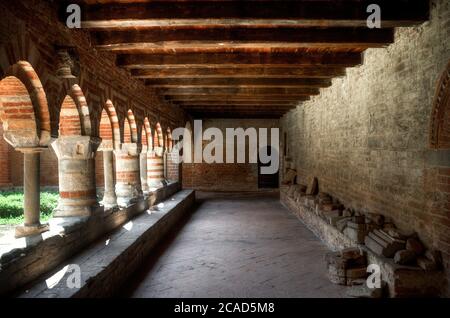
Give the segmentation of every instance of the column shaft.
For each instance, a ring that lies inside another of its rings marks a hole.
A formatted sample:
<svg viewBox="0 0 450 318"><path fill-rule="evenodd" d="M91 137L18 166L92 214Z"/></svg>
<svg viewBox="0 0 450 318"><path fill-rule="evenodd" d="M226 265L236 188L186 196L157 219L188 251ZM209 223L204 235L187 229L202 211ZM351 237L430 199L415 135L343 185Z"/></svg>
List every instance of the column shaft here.
<svg viewBox="0 0 450 318"><path fill-rule="evenodd" d="M140 154L140 174L142 190L145 194L146 193L149 191L147 171L147 152L144 152Z"/></svg>
<svg viewBox="0 0 450 318"><path fill-rule="evenodd" d="M97 206L95 178L95 152L100 142L100 139L87 136L70 136L65 137L60 137L51 144L58 158L59 168L59 188L60 196L58 206L55 211L54 217L81 216L90 216Z"/></svg>
<svg viewBox="0 0 450 318"><path fill-rule="evenodd" d="M162 157L158 156L155 154L151 154L149 153L147 160L147 165L149 187L156 188L163 186L164 174L164 160Z"/></svg>
<svg viewBox="0 0 450 318"><path fill-rule="evenodd" d="M103 151L104 176L104 188L103 205L107 207L113 207L117 205L117 198L115 193L114 174L113 153L112 149L107 151Z"/></svg>
<svg viewBox="0 0 450 318"><path fill-rule="evenodd" d="M115 150L116 160L116 192L118 205L124 207L139 200L143 195L141 186L140 169L140 149L137 144L122 144L120 150Z"/></svg>
<svg viewBox="0 0 450 318"><path fill-rule="evenodd" d="M24 155L24 223L25 226L35 226L40 224L40 152L25 152Z"/></svg>

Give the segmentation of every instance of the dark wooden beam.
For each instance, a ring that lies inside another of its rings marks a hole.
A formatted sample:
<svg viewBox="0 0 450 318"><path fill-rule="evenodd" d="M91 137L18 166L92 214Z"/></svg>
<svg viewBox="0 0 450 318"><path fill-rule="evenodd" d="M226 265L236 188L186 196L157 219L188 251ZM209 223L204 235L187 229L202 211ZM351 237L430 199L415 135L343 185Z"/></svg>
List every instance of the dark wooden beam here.
<svg viewBox="0 0 450 318"><path fill-rule="evenodd" d="M98 49L114 51L116 53L169 53L175 51L179 53L198 52L214 53L236 51L240 50L245 52L254 51L269 50L280 52L287 52L302 48L325 48L331 49L354 48L365 49L371 47L382 47L393 42L393 29L345 28L335 28L323 29L319 28L307 29L302 29L282 27L278 28L249 28L237 27L235 28L221 28L201 29L197 28L168 30L160 29L141 31L127 31L93 32L93 43Z"/></svg>
<svg viewBox="0 0 450 318"><path fill-rule="evenodd" d="M258 66L262 66L267 67L271 65L278 67L295 67L299 65L325 65L346 67L347 66L354 66L362 63L362 57L361 53L339 53L317 52L303 52L288 54L278 53L251 53L247 54L243 53L224 53L210 54L206 53L166 54L162 55L158 54L138 54L118 55L117 61L117 65L129 68L144 68L149 65L185 65L201 67L208 65L220 65L225 66L238 65L241 67L247 66L251 67Z"/></svg>
<svg viewBox="0 0 450 318"><path fill-rule="evenodd" d="M271 105L235 105L229 104L221 105L213 104L211 105L186 105L180 106L184 109L189 110L225 110L230 109L239 111L242 110L282 110L295 108L297 106L289 105L279 105L275 104Z"/></svg>
<svg viewBox="0 0 450 318"><path fill-rule="evenodd" d="M174 66L170 67L166 65L162 66L158 66L141 69L131 69L131 75L136 78L149 79L189 78L197 77L202 78L221 78L225 77L232 78L245 78L249 77L256 78L326 78L345 76L345 68L341 67L325 66L319 66L321 65L297 67L293 64L291 68L261 67L243 67L221 67L218 65L215 67L184 67Z"/></svg>
<svg viewBox="0 0 450 318"><path fill-rule="evenodd" d="M177 101L175 104L181 107L188 107L192 105L198 106L207 105L205 106L214 105L256 105L260 106L271 105L275 105L294 106L298 104L298 102L289 101L285 101L281 100L282 101L250 100L243 100L245 101L239 100L206 100L204 101Z"/></svg>
<svg viewBox="0 0 450 318"><path fill-rule="evenodd" d="M284 79L283 78L277 79L255 78L216 78L212 79L206 78L200 78L173 79L161 79L151 80L149 79L145 80L145 84L150 86L167 88L178 87L190 88L198 86L205 87L225 87L229 86L252 87L271 87L275 86L280 87L314 87L316 88L327 87L331 85L331 79L304 78Z"/></svg>
<svg viewBox="0 0 450 318"><path fill-rule="evenodd" d="M374 3L373 0L360 0L356 1L263 1L194 1L161 1L101 4L82 5L82 26L86 28L116 28L120 29L133 28L140 29L147 28L207 26L228 25L249 25L253 26L276 25L316 26L321 27L339 26L354 27L365 27L368 16L367 9L368 5ZM426 21L428 17L429 3L425 0L405 0L401 1L383 0L375 1L381 8L383 21L382 26L387 27L409 26ZM66 17L65 8L72 0L64 2L60 9L61 18Z"/></svg>
<svg viewBox="0 0 450 318"><path fill-rule="evenodd" d="M193 94L189 95L166 95L165 98L166 100L174 102L187 101L247 101L289 101L293 102L309 100L309 96L305 95L286 95L282 94L276 95L277 94L268 95L260 94L256 95L252 94L210 94L206 95Z"/></svg>
<svg viewBox="0 0 450 318"><path fill-rule="evenodd" d="M237 95L241 94L250 95L256 95L260 94L265 95L304 95L308 96L313 95L319 95L319 88L284 88L280 87L264 88L242 88L238 87L216 88L205 88L199 87L197 88L177 88L159 89L160 92L165 95L209 95L220 94Z"/></svg>
<svg viewBox="0 0 450 318"><path fill-rule="evenodd" d="M195 118L247 118L245 119L252 118L279 118L283 116L288 111L276 112L241 112L232 111L228 112L189 112L190 115Z"/></svg>

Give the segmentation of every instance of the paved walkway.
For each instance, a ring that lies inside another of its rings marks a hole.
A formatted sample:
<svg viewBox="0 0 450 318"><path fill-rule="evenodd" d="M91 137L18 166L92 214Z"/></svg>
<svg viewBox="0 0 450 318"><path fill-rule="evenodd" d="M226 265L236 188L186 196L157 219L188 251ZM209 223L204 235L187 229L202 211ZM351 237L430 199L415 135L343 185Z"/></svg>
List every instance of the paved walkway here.
<svg viewBox="0 0 450 318"><path fill-rule="evenodd" d="M139 297L327 297L343 297L345 287L331 284L327 278L324 258L327 248L294 216L287 211L275 197L269 195L262 197L236 196L217 196L203 195L196 210L184 226L168 240L154 256L148 259L145 268L135 275L128 286L129 290L124 292L126 296Z"/></svg>

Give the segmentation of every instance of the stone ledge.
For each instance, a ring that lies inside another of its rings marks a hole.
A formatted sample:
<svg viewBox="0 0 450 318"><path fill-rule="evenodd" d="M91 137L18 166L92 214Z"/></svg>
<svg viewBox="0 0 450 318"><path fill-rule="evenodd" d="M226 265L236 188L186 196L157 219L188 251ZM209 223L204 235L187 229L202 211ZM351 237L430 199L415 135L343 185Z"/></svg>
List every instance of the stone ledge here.
<svg viewBox="0 0 450 318"><path fill-rule="evenodd" d="M282 204L295 215L318 237L332 250L334 251L357 246L367 252L368 264L378 264L381 270L382 278L387 284L390 297L422 297L439 296L443 294L445 287L445 274L440 271L425 271L418 267L397 265L390 259L377 255L370 250L363 244L359 244L346 236L333 226L329 224L315 213L314 208L309 207L297 202L289 196L281 188L280 193L280 199Z"/></svg>
<svg viewBox="0 0 450 318"><path fill-rule="evenodd" d="M145 211L151 206L160 202L180 190L179 182L173 182L164 187L156 189L140 201L120 210L114 209L105 210L100 206L92 217L81 217L55 218L50 221L50 231L31 237L16 239L13 244L2 248L0 252L0 295L7 294L19 289L26 284L36 279L79 251L100 237L112 231L125 223L131 218Z"/></svg>
<svg viewBox="0 0 450 318"><path fill-rule="evenodd" d="M56 269L46 275L30 288L17 296L26 298L57 298L80 297L108 297L113 296L131 274L141 265L145 258L160 240L187 211L191 208L195 201L195 192L188 190L182 190L147 212L140 215L130 221L113 233L96 242L87 249L59 265ZM70 288L67 283L74 271L74 265L79 266L81 276L80 287Z"/></svg>

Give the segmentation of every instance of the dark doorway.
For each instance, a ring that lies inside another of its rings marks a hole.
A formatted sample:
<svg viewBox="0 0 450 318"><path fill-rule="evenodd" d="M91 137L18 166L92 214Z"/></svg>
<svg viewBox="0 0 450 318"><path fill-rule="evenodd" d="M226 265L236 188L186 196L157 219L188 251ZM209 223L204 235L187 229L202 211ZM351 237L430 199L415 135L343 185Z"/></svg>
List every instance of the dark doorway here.
<svg viewBox="0 0 450 318"><path fill-rule="evenodd" d="M270 166L270 162L265 164L261 162L258 152L258 188L278 188L279 186L279 171L273 174L262 174L261 171L261 167L268 166ZM270 156L272 153L272 151L276 151L271 146L267 146L267 154Z"/></svg>

